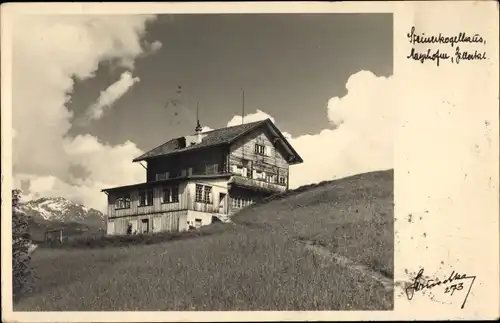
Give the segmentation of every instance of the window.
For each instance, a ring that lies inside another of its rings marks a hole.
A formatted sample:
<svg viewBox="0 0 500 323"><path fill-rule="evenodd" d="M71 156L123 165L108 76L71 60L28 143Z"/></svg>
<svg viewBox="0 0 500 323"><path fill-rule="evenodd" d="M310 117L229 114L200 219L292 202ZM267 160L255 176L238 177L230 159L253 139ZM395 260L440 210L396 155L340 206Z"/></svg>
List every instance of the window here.
<svg viewBox="0 0 500 323"><path fill-rule="evenodd" d="M260 180L265 180L266 176L265 178L265 173L260 170L255 170L255 173L254 178Z"/></svg>
<svg viewBox="0 0 500 323"><path fill-rule="evenodd" d="M266 174L266 181L270 183L275 183L275 175L273 174Z"/></svg>
<svg viewBox="0 0 500 323"><path fill-rule="evenodd" d="M232 173L234 173L243 176L243 177L247 177L248 173L248 171L246 167L239 165L233 165L232 168Z"/></svg>
<svg viewBox="0 0 500 323"><path fill-rule="evenodd" d="M153 205L153 190L151 189L147 189L149 190L143 190L139 192L139 206L146 206Z"/></svg>
<svg viewBox="0 0 500 323"><path fill-rule="evenodd" d="M196 190L195 201L198 202L202 202L203 198L203 185L197 184L196 185Z"/></svg>
<svg viewBox="0 0 500 323"><path fill-rule="evenodd" d="M257 154L264 155L265 153L265 146L260 144L255 144L255 153Z"/></svg>
<svg viewBox="0 0 500 323"><path fill-rule="evenodd" d="M172 202L175 203L179 202L179 187L177 186L173 186L171 190L172 198Z"/></svg>
<svg viewBox="0 0 500 323"><path fill-rule="evenodd" d="M284 185L286 185L286 177L282 176L280 176L279 179L279 184Z"/></svg>
<svg viewBox="0 0 500 323"><path fill-rule="evenodd" d="M212 203L212 188L213 187L204 185L198 184L196 184L196 189L195 200L196 202L207 203L207 204Z"/></svg>
<svg viewBox="0 0 500 323"><path fill-rule="evenodd" d="M147 205L146 204L146 191L140 191L139 194L139 206Z"/></svg>
<svg viewBox="0 0 500 323"><path fill-rule="evenodd" d="M115 203L115 209L121 209L130 208L130 195L128 194L124 194L118 196Z"/></svg>
<svg viewBox="0 0 500 323"><path fill-rule="evenodd" d="M163 188L162 191L162 203L170 203L171 201L171 189L169 188Z"/></svg>
<svg viewBox="0 0 500 323"><path fill-rule="evenodd" d="M162 203L175 203L179 202L179 195L178 186L174 186L170 187L163 187L162 192Z"/></svg>
<svg viewBox="0 0 500 323"><path fill-rule="evenodd" d="M212 201L212 187L208 186L205 186L204 189L204 203L211 203Z"/></svg>
<svg viewBox="0 0 500 323"><path fill-rule="evenodd" d="M233 208L237 209L246 207L254 203L252 199L251 198L233 197L231 203Z"/></svg>
<svg viewBox="0 0 500 323"><path fill-rule="evenodd" d="M147 193L147 205L153 205L153 190L148 190Z"/></svg>

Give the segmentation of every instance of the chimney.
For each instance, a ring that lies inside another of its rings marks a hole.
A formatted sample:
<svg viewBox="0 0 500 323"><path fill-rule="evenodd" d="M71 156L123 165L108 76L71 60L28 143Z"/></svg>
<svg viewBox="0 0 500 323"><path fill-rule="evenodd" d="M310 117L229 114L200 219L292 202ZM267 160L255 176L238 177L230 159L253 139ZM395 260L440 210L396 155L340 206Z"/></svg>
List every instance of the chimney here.
<svg viewBox="0 0 500 323"><path fill-rule="evenodd" d="M197 125L195 129L196 137L196 142L197 144L201 143L202 139L202 134L201 136L202 128L200 124L199 120L197 120Z"/></svg>

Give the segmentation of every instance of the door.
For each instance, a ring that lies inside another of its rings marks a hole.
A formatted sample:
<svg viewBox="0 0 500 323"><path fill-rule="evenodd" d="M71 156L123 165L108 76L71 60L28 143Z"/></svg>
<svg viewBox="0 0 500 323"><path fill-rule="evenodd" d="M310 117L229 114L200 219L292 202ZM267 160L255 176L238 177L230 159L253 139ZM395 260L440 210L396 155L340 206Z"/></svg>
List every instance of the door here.
<svg viewBox="0 0 500 323"><path fill-rule="evenodd" d="M149 219L143 219L142 222L142 233L148 233L149 231Z"/></svg>
<svg viewBox="0 0 500 323"><path fill-rule="evenodd" d="M108 222L107 225L107 235L113 235L115 231L114 226L114 222Z"/></svg>
<svg viewBox="0 0 500 323"><path fill-rule="evenodd" d="M160 232L161 230L161 219L160 217L156 217L154 218L153 219L153 232Z"/></svg>
<svg viewBox="0 0 500 323"><path fill-rule="evenodd" d="M134 220L130 221L130 224L132 224L132 234L136 234L139 233L138 230L138 222L137 220Z"/></svg>
<svg viewBox="0 0 500 323"><path fill-rule="evenodd" d="M225 209L226 199L226 193L219 193L219 211L217 212L224 214L226 213Z"/></svg>

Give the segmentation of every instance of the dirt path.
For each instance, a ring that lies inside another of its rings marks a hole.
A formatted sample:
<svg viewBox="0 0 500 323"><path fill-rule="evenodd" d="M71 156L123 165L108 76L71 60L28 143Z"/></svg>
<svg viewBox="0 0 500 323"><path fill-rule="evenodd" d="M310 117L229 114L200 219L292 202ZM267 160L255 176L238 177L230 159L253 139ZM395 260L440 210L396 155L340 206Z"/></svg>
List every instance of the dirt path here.
<svg viewBox="0 0 500 323"><path fill-rule="evenodd" d="M358 264L346 257L338 254L331 251L327 248L317 244L313 241L309 240L299 240L298 242L305 245L306 249L307 249L318 255L322 256L331 260L338 264L356 272L360 274L365 277L371 278L381 284L387 292L392 292L394 289L394 284L393 280L385 276L380 273L373 270L367 266L360 264ZM393 309L393 302L390 302L384 299L383 301L386 309Z"/></svg>

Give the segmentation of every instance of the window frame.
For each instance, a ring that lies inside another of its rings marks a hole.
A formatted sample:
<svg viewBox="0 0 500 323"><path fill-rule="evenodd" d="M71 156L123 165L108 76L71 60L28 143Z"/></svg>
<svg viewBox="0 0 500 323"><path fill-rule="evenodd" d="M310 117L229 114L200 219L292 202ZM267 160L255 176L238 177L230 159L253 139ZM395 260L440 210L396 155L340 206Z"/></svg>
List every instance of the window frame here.
<svg viewBox="0 0 500 323"><path fill-rule="evenodd" d="M209 185L197 184L196 183L195 190L195 202L200 203L208 204L212 204L213 202L213 187Z"/></svg>
<svg viewBox="0 0 500 323"><path fill-rule="evenodd" d="M163 204L167 204L178 203L179 201L179 187L176 185L171 185L167 186L162 186L161 193L162 191L161 198L161 203ZM168 200L165 200L166 195L165 194L166 191L168 191Z"/></svg>
<svg viewBox="0 0 500 323"><path fill-rule="evenodd" d="M213 199L212 196L213 196L212 191L213 191L211 186L205 185L203 188L203 202L206 204L212 204Z"/></svg>
<svg viewBox="0 0 500 323"><path fill-rule="evenodd" d="M118 195L117 194L114 205L115 206L115 210L129 209L131 206L131 202L130 193L123 193ZM120 199L122 202L121 201L122 206L118 206Z"/></svg>
<svg viewBox="0 0 500 323"><path fill-rule="evenodd" d="M266 146L262 144L256 143L255 144L255 149L254 147L255 154L260 155L266 156Z"/></svg>
<svg viewBox="0 0 500 323"><path fill-rule="evenodd" d="M139 190L138 207L152 206L154 203L154 190L151 188L147 188L149 189L145 189ZM144 196L144 204L142 202L142 197ZM142 193L144 193L144 195L143 195Z"/></svg>

